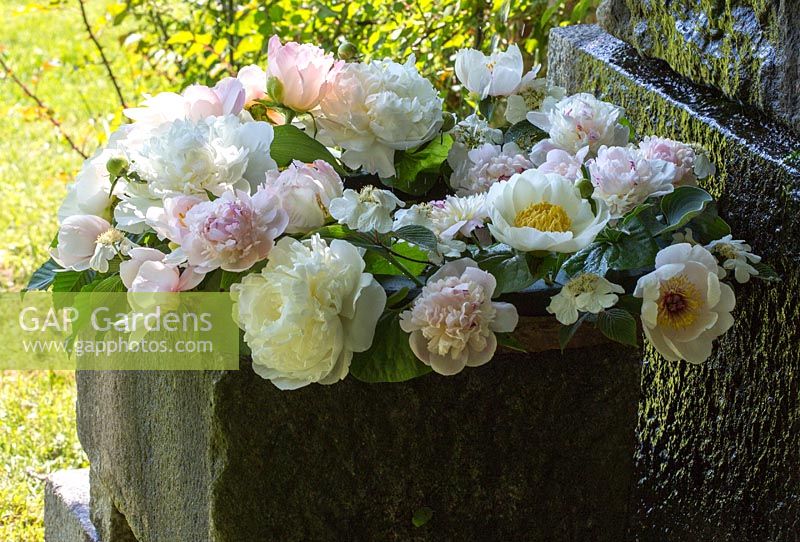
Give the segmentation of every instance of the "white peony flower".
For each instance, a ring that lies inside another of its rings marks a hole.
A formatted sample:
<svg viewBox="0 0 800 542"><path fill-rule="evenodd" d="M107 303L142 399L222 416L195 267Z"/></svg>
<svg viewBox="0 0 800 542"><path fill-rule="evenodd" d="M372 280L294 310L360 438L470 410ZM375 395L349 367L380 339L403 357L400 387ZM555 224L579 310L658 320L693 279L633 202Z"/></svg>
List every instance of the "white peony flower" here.
<svg viewBox="0 0 800 542"><path fill-rule="evenodd" d="M231 287L231 294L235 302L234 314L251 351L254 371L281 389L297 389L313 382L332 384L341 380L348 374L353 352L364 352L371 346L377 322L385 307L386 293L370 274L363 272L365 264L358 249L345 241L335 239L329 246L316 235L312 239L300 242L291 238L282 238L274 248L267 266L259 273L247 275L242 282Z"/></svg>
<svg viewBox="0 0 800 542"><path fill-rule="evenodd" d="M169 124L143 144L142 148L131 156L132 168L146 183L141 187L129 185L134 194L156 199L183 194L205 194L209 192L217 196L229 190L238 189L248 190L262 182L267 171L277 168L277 164L270 158L269 150L273 137L273 128L266 122L241 122L238 117L230 116L210 117L196 122L181 120Z"/></svg>
<svg viewBox="0 0 800 542"><path fill-rule="evenodd" d="M331 201L343 196L343 182L331 165L322 160L317 160L309 166L297 160L282 172L274 171L268 172L265 186L279 197L283 208L289 214L289 223L286 229L287 233L307 233L324 225L329 214L328 210Z"/></svg>
<svg viewBox="0 0 800 542"><path fill-rule="evenodd" d="M343 195L330 201L329 209L330 215L341 224L345 224L351 229L366 232L376 231L380 233L386 233L392 230L393 222L391 214L398 206L402 208L405 204L389 191L375 188L369 184L358 192L351 189L344 190Z"/></svg>
<svg viewBox="0 0 800 542"><path fill-rule="evenodd" d="M602 147L598 150L597 158L589 160L587 164L592 183L595 188L593 197L608 204L612 218L619 218L649 197L665 195L674 190L673 182L676 168L674 164L660 159L647 159L640 150L633 147Z"/></svg>
<svg viewBox="0 0 800 542"><path fill-rule="evenodd" d="M113 148L107 148L99 151L92 157L85 161L73 184L68 187L68 192L58 211L59 222L63 222L67 217L75 215L93 215L109 219L111 215L112 198L110 193L111 189L111 183L106 165L111 158L117 158L121 153Z"/></svg>
<svg viewBox="0 0 800 542"><path fill-rule="evenodd" d="M181 243L184 237L188 232L186 221L186 215L195 205L208 201L208 197L190 196L179 196L164 199L163 203L163 207L153 207L149 209L146 216L148 225L163 239L168 239L173 242L177 243Z"/></svg>
<svg viewBox="0 0 800 542"><path fill-rule="evenodd" d="M152 248L139 247L129 250L130 259L120 263L120 278L129 292L176 292L190 290L198 285L203 279L205 275L190 267L181 272L177 266L165 263L166 255L160 251Z"/></svg>
<svg viewBox="0 0 800 542"><path fill-rule="evenodd" d="M468 156L470 151L486 144L503 145L503 134L501 130L491 128L487 121L473 114L456 124L450 133L454 141L448 153L447 162L460 177L465 177L470 168L474 165Z"/></svg>
<svg viewBox="0 0 800 542"><path fill-rule="evenodd" d="M431 83L417 73L413 54L404 65L388 60L348 64L341 69L328 89L321 103L321 117L316 120L320 130L318 138L327 145L344 148L341 159L349 167L355 169L362 168L383 178L395 176L394 151L412 149L434 138L442 125L442 100Z"/></svg>
<svg viewBox="0 0 800 542"><path fill-rule="evenodd" d="M559 322L565 325L571 325L578 320L579 312L585 312L596 314L615 305L618 300L617 293L624 293L624 289L620 286L609 281L603 277L592 273L582 273L571 279L561 290L557 295L553 296L547 310L550 314L554 314Z"/></svg>
<svg viewBox="0 0 800 542"><path fill-rule="evenodd" d="M512 177L508 182L493 184L488 193L487 204L492 221L488 228L497 240L521 251L549 251L572 253L590 244L610 219L608 208L602 201L597 202L597 215L593 213L589 202L581 198L580 193L571 180L554 174L544 174L534 170L529 170Z"/></svg>
<svg viewBox="0 0 800 542"><path fill-rule="evenodd" d="M468 238L478 229L484 227L489 218L485 203L485 194L464 197L447 196L445 200L434 201L414 205L406 210L396 211L393 229L397 230L406 225L420 225L430 230L436 235L438 243L437 253L428 255L433 263L441 263L443 257L459 257L466 249L466 244L462 239Z"/></svg>
<svg viewBox="0 0 800 542"><path fill-rule="evenodd" d="M91 269L104 273L109 269L109 261L113 259L119 254L126 255L135 245L118 230L112 227L108 221L100 217L92 215L73 215L63 220L58 233L56 247L51 250L51 255L56 262L63 267L77 271Z"/></svg>
<svg viewBox="0 0 800 542"><path fill-rule="evenodd" d="M634 292L635 296L643 299L641 317L646 337L661 355L671 361L683 359L692 363L701 363L711 356L714 339L726 332L734 323L731 313L735 305L734 291L726 284L719 281L717 261L703 246L682 243L667 247L657 254L653 272L639 279Z"/></svg>
<svg viewBox="0 0 800 542"><path fill-rule="evenodd" d="M557 148L575 155L582 147L589 146L591 153L595 153L601 145L612 146L620 146L628 144L629 128L620 123L624 116L624 111L621 107L599 100L589 93L580 93L565 98L546 110L527 113L527 120L549 134L550 138L537 143L534 147L531 154L534 163L539 164L543 162L548 151Z"/></svg>
<svg viewBox="0 0 800 542"><path fill-rule="evenodd" d="M639 144L642 156L647 159L659 159L674 164L674 178L672 182L675 186L688 185L695 186L697 182L697 177L694 172L694 167L696 156L694 148L690 145L673 140L654 136L646 136Z"/></svg>
<svg viewBox="0 0 800 542"><path fill-rule="evenodd" d="M469 91L475 93L482 99L492 96L507 96L513 93L521 83L523 72L523 59L518 46L515 44L508 47L505 52L496 51L488 57L476 49L461 49L456 53L455 66L455 72L458 79Z"/></svg>
<svg viewBox="0 0 800 542"><path fill-rule="evenodd" d="M491 274L480 269L473 260L466 258L448 263L430 277L410 309L401 314L400 326L405 332L410 333L409 344L416 357L439 374L454 375L463 370L465 366L475 367L485 364L493 357L497 344L495 332L513 332L518 322L518 315L515 307L509 303L491 302L497 281Z"/></svg>
<svg viewBox="0 0 800 542"><path fill-rule="evenodd" d="M275 240L284 232L288 222L288 214L282 209L280 199L268 190L260 189L252 197L245 191L227 192L216 200L198 203L189 209L184 218L186 231L181 240L181 248L191 266L201 273L206 273L218 268L228 271L239 272L247 270L257 262L266 259L274 245Z"/></svg>
<svg viewBox="0 0 800 542"><path fill-rule="evenodd" d="M512 124L518 123L526 120L528 113L539 109L549 109L566 96L566 91L561 87L548 85L546 78L536 78L541 66L536 64L523 78L520 84L513 94L508 97L505 113L506 120Z"/></svg>
<svg viewBox="0 0 800 542"><path fill-rule="evenodd" d="M722 268L726 271L733 270L736 281L740 283L745 283L749 281L751 276L759 275L759 271L752 266L751 263L758 263L762 260L760 256L751 253L752 247L741 240L733 240L732 235L729 234L718 240L713 241L708 245L705 248L713 254L719 255L723 261ZM724 271L722 277L726 276Z"/></svg>
<svg viewBox="0 0 800 542"><path fill-rule="evenodd" d="M554 149L547 152L546 159L542 164L538 166L537 170L543 173L554 173L572 180L578 181L584 178L583 166L590 147L583 147L574 155L560 149Z"/></svg>
<svg viewBox="0 0 800 542"><path fill-rule="evenodd" d="M450 184L459 196L484 193L495 183L509 179L513 175L534 167L530 161L515 143L507 143L501 146L487 143L468 152L469 164L471 164L468 170L454 170L450 178Z"/></svg>

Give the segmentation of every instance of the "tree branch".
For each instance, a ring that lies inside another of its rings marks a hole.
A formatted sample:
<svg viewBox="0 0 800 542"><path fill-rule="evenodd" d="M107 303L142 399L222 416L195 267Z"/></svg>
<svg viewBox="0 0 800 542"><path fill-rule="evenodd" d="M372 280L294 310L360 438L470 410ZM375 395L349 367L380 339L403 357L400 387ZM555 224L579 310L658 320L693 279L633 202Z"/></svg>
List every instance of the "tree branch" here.
<svg viewBox="0 0 800 542"><path fill-rule="evenodd" d="M120 103L124 109L127 107L125 99L109 62L105 55L103 48L95 36L88 20L85 8L84 0L77 0L80 7L81 14L85 28L90 38L96 47L110 79L114 87L119 98Z"/></svg>
<svg viewBox="0 0 800 542"><path fill-rule="evenodd" d="M89 158L75 143L71 137L66 133L62 125L53 115L50 108L23 83L14 73L7 64L4 59L0 55L0 66L7 75L28 97L32 99L43 112L56 129L62 138L70 145L72 149L80 155L84 159Z"/></svg>

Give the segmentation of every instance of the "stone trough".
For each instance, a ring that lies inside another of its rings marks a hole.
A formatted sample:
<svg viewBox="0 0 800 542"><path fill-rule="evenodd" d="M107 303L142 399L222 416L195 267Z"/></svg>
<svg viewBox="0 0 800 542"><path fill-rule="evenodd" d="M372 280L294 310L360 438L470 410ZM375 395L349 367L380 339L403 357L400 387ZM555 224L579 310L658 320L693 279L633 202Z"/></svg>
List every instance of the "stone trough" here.
<svg viewBox="0 0 800 542"><path fill-rule="evenodd" d="M83 372L78 375L78 433L91 462L91 517L102 542L362 540L796 540L800 529L800 292L800 174L788 157L800 144L789 128L671 70L663 61L642 58L635 49L594 25L554 29L550 39L550 80L571 92L590 91L623 105L639 131L700 143L710 149L719 171L710 187L732 229L777 266L785 281L777 287L751 283L738 290L737 323L704 367L666 362L660 358L593 339L561 354L535 318L522 325L531 354L501 353L488 365L448 378L432 375L401 384L364 384L351 378L332 387L314 386L286 394L255 375L244 359L238 372ZM65 505L55 492L48 500L48 541L69 542L84 539L60 537L54 523ZM416 528L411 520L421 509L432 513L428 522Z"/></svg>

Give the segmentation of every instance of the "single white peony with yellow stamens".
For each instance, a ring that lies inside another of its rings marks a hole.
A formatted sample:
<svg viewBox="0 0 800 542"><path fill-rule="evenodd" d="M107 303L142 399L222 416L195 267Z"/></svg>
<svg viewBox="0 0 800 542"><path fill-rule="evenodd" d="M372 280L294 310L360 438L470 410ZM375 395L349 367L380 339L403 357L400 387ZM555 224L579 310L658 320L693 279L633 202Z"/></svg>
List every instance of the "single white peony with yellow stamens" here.
<svg viewBox="0 0 800 542"><path fill-rule="evenodd" d="M609 220L609 210L603 201L597 201L597 214L592 212L591 204L581 196L573 181L556 174L546 174L533 170L512 176L508 182L497 183L490 188L487 199L487 205L492 221L489 227L492 234L497 240L521 251L552 251L564 253L575 252L590 244Z"/></svg>
<svg viewBox="0 0 800 542"><path fill-rule="evenodd" d="M646 336L650 342L667 360L674 361L683 359L692 363L701 363L710 357L714 340L730 328L734 321L730 313L736 304L733 289L719 280L721 272L713 255L702 246L679 243L666 248L657 253L654 271L639 279L633 295L643 299L641 318Z"/></svg>

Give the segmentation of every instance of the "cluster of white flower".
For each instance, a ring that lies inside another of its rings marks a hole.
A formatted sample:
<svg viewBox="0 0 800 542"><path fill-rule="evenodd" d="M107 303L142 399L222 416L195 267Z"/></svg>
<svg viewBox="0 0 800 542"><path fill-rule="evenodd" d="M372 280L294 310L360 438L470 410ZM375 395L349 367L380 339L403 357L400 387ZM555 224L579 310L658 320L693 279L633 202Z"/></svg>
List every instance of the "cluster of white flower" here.
<svg viewBox="0 0 800 542"><path fill-rule="evenodd" d="M550 284L564 284L546 309L566 326L599 319L604 311L614 310L626 290L605 276L619 258L652 268L628 295L642 298L641 321L648 340L667 358L700 362L710 357L713 340L732 326L733 291L724 281L729 271L739 283L759 276L760 260L742 240L697 230L706 247L696 242L685 221L669 225L653 210L649 219L662 225L655 231L640 223L647 236L644 262L625 252L637 242L629 225L666 195L701 191L696 185L715 171L702 148L651 135L635 144L623 109L586 93L569 96L537 76L538 66L524 74L522 54L516 46L489 56L471 49L456 54L455 70L459 81L483 103L501 103L499 119L476 113L445 127L441 99L433 85L418 73L413 55L403 65L388 59L347 63L313 45L280 42L275 36L269 42L267 70L251 65L213 87L192 84L182 94L162 93L125 112L132 121L115 132L104 149L86 161L59 212L60 230L51 256L61 267L102 279L115 275L129 292L178 292L233 283L234 314L252 354L254 371L283 389L338 382L348 374L354 354L370 350L379 320L385 318L409 335L407 348L423 363L444 376L486 363L494 356L499 334L513 332L519 320L515 306L494 300L496 294L521 289L519 282L544 272ZM420 288L414 299L395 299L387 312L387 294L375 276L389 269L403 273ZM354 190L339 176L371 175L373 184ZM429 201L412 197L429 189L431 176L436 176L438 197ZM395 266L375 267L365 250ZM391 187L408 188L408 208ZM401 174L420 170L420 185ZM274 145L282 137L291 137L292 144ZM409 254L410 243L426 256ZM402 261L422 271L410 273ZM404 150L403 167L395 159ZM514 288L503 282L514 276Z"/></svg>

